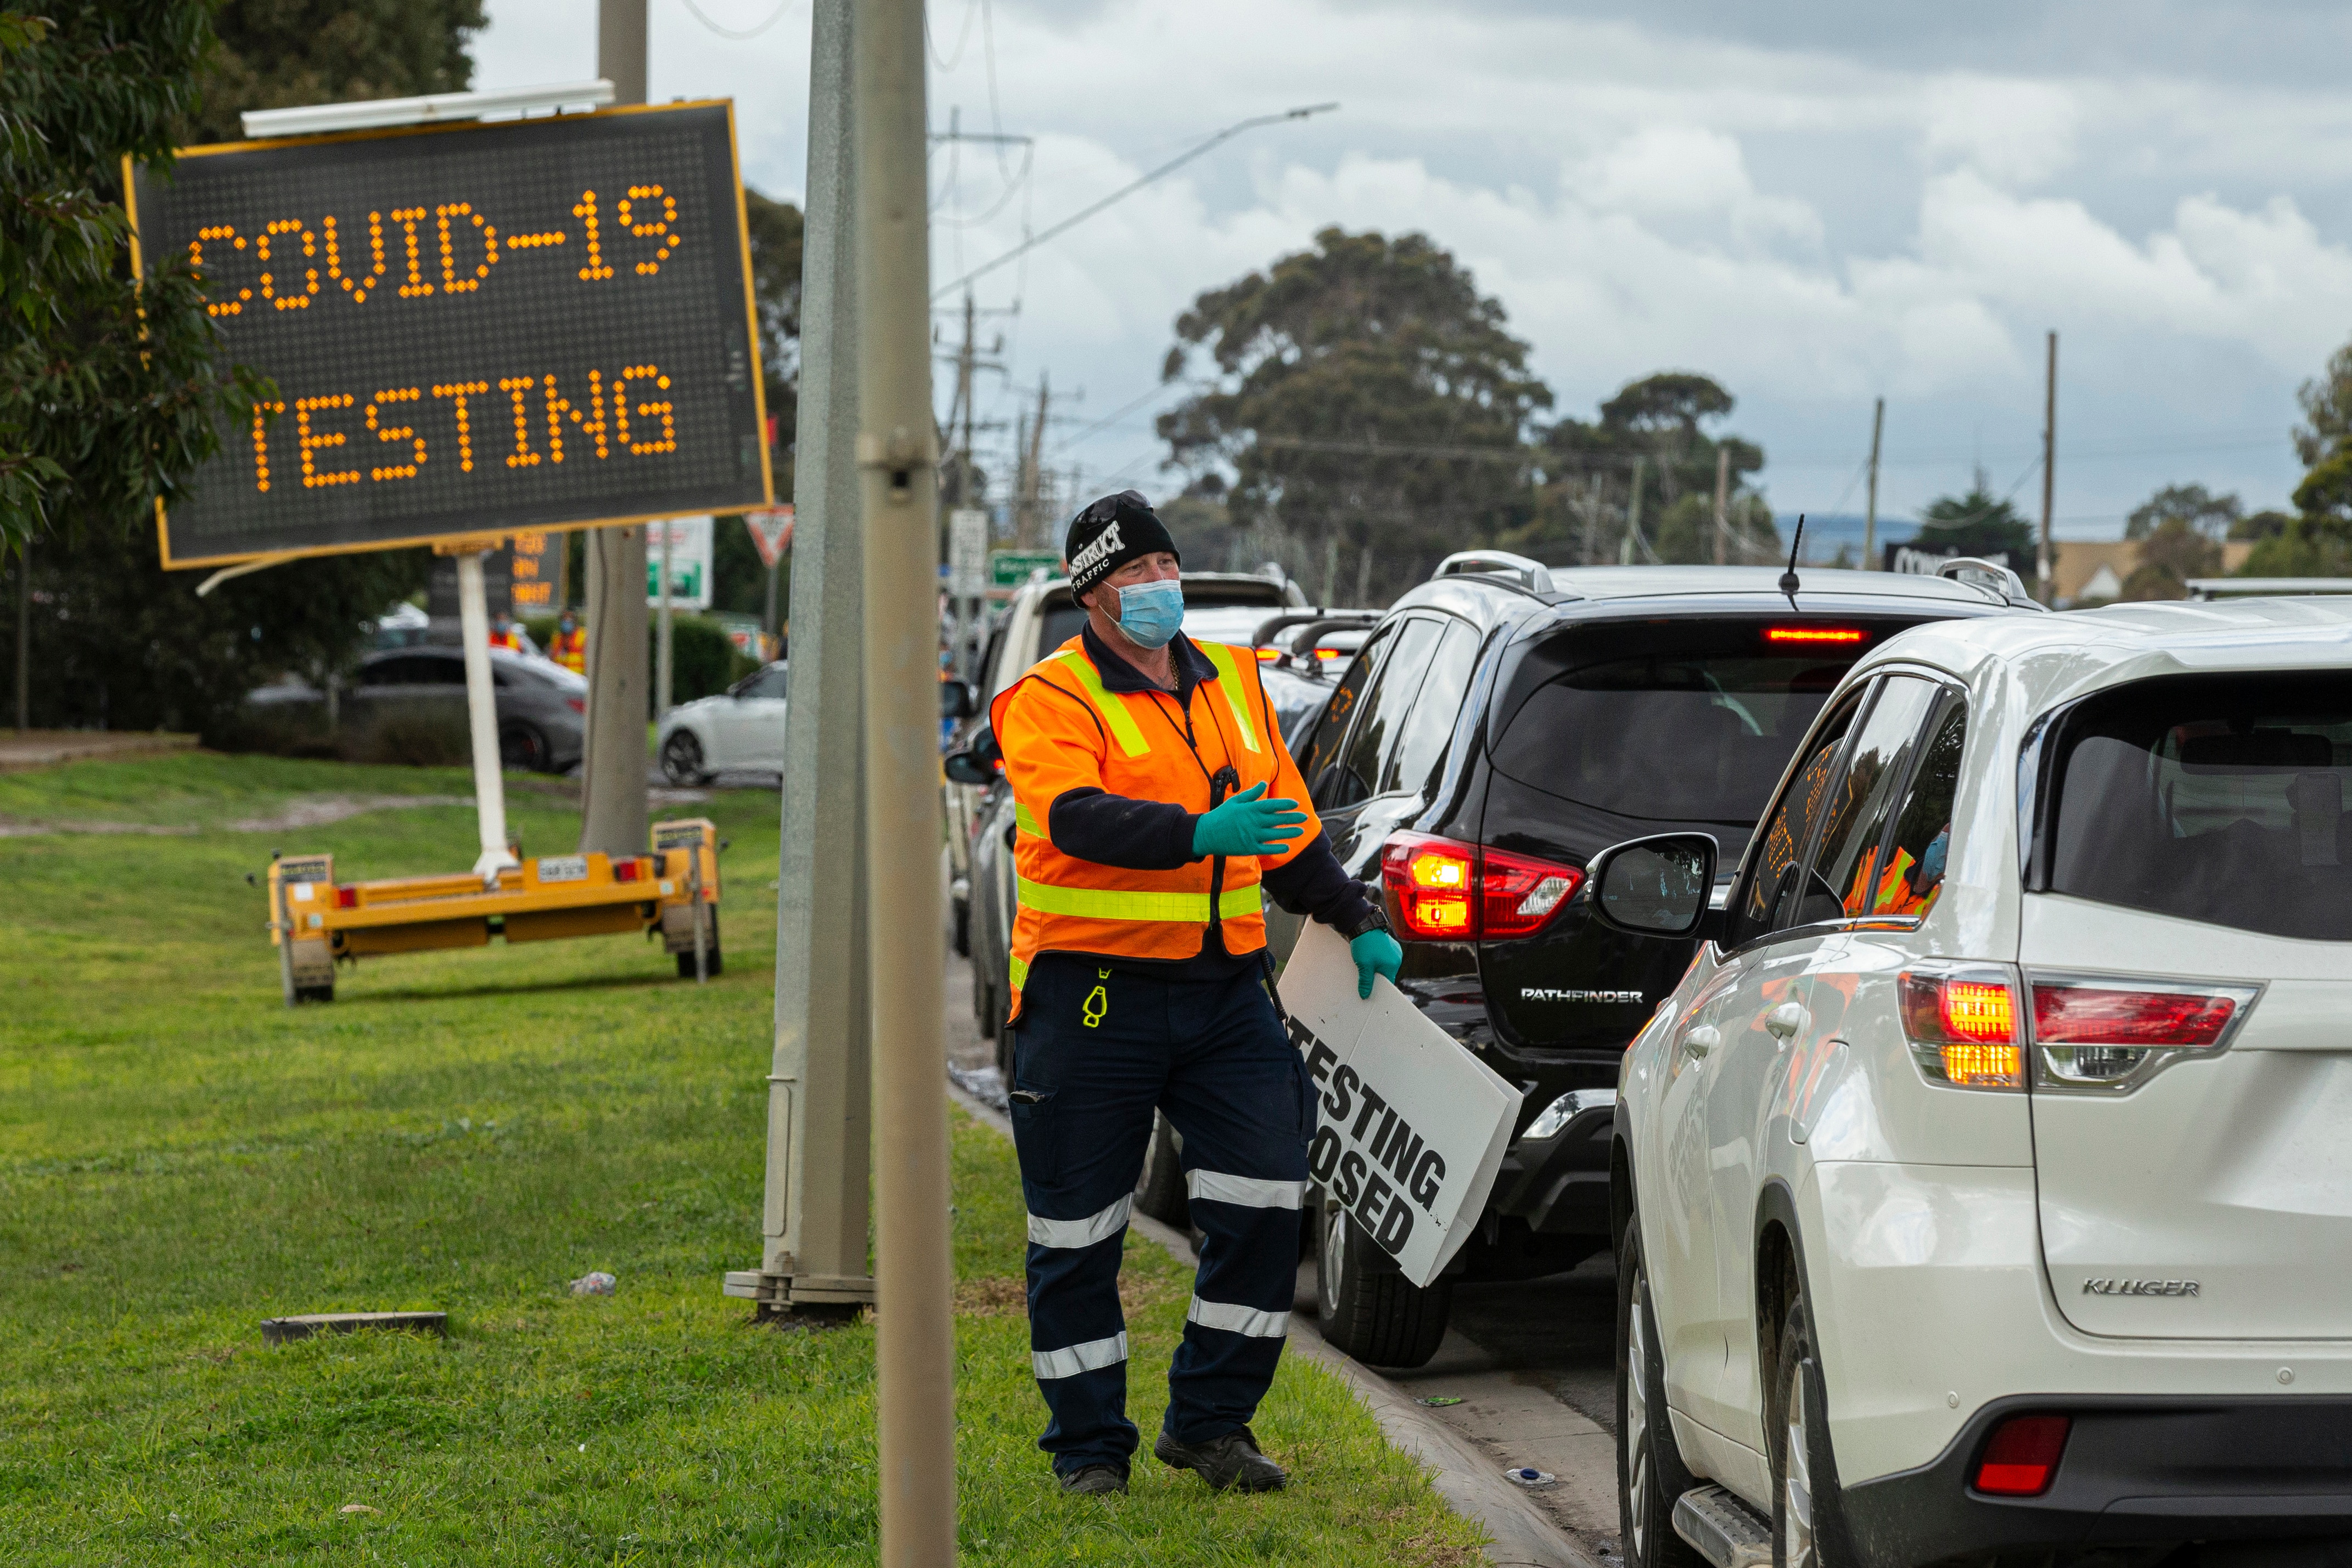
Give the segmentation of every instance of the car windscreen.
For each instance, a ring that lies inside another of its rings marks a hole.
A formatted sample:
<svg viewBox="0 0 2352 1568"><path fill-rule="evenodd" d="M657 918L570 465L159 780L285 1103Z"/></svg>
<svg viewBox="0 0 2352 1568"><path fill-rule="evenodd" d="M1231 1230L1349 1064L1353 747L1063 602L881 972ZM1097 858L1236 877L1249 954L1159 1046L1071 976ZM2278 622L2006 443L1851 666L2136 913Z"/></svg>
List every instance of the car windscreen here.
<svg viewBox="0 0 2352 1568"><path fill-rule="evenodd" d="M2051 735L2050 790L2043 815L2050 892L2253 932L2308 939L2352 941L2352 674L2265 672L2147 679L2094 695L2068 711Z"/></svg>
<svg viewBox="0 0 2352 1568"><path fill-rule="evenodd" d="M1578 663L1532 692L1517 710L1492 752L1496 769L1532 789L1627 818L1753 827L1801 738L1830 694L1861 652L1894 629L1873 627L1853 643L1769 639L1787 623L1712 622L1589 629L1573 639L1564 656Z"/></svg>

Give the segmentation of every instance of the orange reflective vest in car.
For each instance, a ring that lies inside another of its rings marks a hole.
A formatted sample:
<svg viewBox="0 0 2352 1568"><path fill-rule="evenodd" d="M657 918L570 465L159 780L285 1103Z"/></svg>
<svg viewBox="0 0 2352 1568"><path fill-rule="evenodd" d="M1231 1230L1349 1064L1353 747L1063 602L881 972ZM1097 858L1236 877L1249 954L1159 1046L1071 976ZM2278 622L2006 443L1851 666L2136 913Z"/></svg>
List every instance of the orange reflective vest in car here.
<svg viewBox="0 0 2352 1568"><path fill-rule="evenodd" d="M1260 869L1284 863L1321 832L1300 775L1277 730L1252 650L1214 643L1192 643L1213 671L1187 692L1111 690L1084 647L1084 635L1068 641L993 698L990 716L1015 799L1016 911L1009 967L1012 1017L1017 1017L1029 965L1041 951L1174 963L1198 956L1216 926L1226 952L1241 956L1265 947ZM1174 804L1196 815L1211 810L1212 779L1229 765L1239 779L1224 796L1263 782L1269 796L1294 800L1307 821L1278 856L1195 860L1171 870L1137 870L1082 859L1057 849L1048 831L1054 802L1074 789ZM1112 684L1133 685L1132 672L1120 670Z"/></svg>

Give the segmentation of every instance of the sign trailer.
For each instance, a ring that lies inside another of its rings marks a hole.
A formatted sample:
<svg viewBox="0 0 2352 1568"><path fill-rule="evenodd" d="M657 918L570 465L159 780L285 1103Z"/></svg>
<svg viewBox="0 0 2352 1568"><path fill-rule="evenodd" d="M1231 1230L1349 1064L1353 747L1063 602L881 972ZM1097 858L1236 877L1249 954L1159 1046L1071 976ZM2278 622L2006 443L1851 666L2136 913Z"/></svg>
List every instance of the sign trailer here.
<svg viewBox="0 0 2352 1568"><path fill-rule="evenodd" d="M332 999L334 962L370 955L626 930L661 933L685 975L717 970L717 842L707 821L657 823L650 855L517 858L506 836L481 555L509 537L546 533L769 506L772 499L748 245L730 103L717 101L485 122L417 125L183 150L169 182L124 163L135 268L164 254L190 259L231 357L273 379L276 389L156 518L165 568L247 564L426 544L456 557L482 854L471 874L336 884L327 856L285 856L269 873L272 931L287 1000ZM467 95L448 95L433 112L467 111ZM470 113L514 107L485 94Z"/></svg>

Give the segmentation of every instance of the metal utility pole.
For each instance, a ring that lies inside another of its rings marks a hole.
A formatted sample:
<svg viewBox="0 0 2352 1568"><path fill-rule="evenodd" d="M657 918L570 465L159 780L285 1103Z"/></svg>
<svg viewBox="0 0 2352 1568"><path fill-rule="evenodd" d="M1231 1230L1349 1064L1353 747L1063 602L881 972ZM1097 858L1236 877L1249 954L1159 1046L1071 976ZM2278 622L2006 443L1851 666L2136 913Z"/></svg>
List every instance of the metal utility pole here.
<svg viewBox="0 0 2352 1568"><path fill-rule="evenodd" d="M675 520L661 523L662 538L660 555L656 661L656 717L666 717L674 704L673 583Z"/></svg>
<svg viewBox="0 0 2352 1568"><path fill-rule="evenodd" d="M2054 439L2058 335L2053 329L2048 332L2045 390L2045 417L2042 444L2042 498L2037 563L2036 592L2048 604L2054 597L2053 545L2052 537L2054 492Z"/></svg>
<svg viewBox="0 0 2352 1568"><path fill-rule="evenodd" d="M761 1268L727 1275L726 1293L759 1301L762 1312L842 1312L876 1300L867 1253L872 1134L872 1016L867 954L864 731L864 596L856 449L858 298L850 106L851 0L819 0L813 25L801 376L791 591L793 638L782 789L775 987Z"/></svg>
<svg viewBox="0 0 2352 1568"><path fill-rule="evenodd" d="M1729 528L1727 518L1728 484L1728 447L1718 444L1714 509L1715 529L1714 559L1717 565L1727 563Z"/></svg>
<svg viewBox="0 0 2352 1568"><path fill-rule="evenodd" d="M1628 527L1620 552L1621 564L1633 565L1638 543L1641 538L1641 523L1643 481L1645 476L1646 456L1637 455L1634 460L1628 507Z"/></svg>
<svg viewBox="0 0 2352 1568"><path fill-rule="evenodd" d="M852 76L860 287L857 458L863 499L869 964L889 982L874 988L875 1119L890 1132L876 1163L880 1563L887 1568L936 1568L956 1559L954 1364L944 1061L935 594L937 591L936 434L929 375L924 23L922 0L856 0Z"/></svg>
<svg viewBox="0 0 2352 1568"><path fill-rule="evenodd" d="M1036 413L1026 424L1019 459L1019 506L1018 536L1023 549L1043 549L1045 526L1044 518L1045 484L1042 463L1042 445L1047 424L1051 400L1048 377L1041 371Z"/></svg>
<svg viewBox="0 0 2352 1568"><path fill-rule="evenodd" d="M586 536L589 710L583 755L582 851L632 855L645 852L648 841L646 801L646 534L642 526L594 529ZM646 0L598 0L598 73L614 82L616 104L644 103L646 90Z"/></svg>
<svg viewBox="0 0 2352 1568"><path fill-rule="evenodd" d="M520 865L509 846L491 665L482 555L498 545L495 539L467 539L436 546L436 552L454 555L455 561L480 852L474 869L488 887L497 884L499 872Z"/></svg>
<svg viewBox="0 0 2352 1568"><path fill-rule="evenodd" d="M1872 444L1868 464L1864 538L1863 550L1863 570L1879 570L1875 540L1875 526L1883 426L1884 401L1883 396L1874 402Z"/></svg>

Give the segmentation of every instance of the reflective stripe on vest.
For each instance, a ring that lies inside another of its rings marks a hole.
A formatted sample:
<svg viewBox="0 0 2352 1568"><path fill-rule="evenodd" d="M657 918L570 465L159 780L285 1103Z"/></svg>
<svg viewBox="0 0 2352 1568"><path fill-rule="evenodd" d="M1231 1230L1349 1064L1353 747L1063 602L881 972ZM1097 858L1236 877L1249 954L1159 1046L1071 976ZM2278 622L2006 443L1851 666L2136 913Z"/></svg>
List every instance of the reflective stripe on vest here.
<svg viewBox="0 0 2352 1568"><path fill-rule="evenodd" d="M1018 830L1042 839L1049 839L1049 835L1045 832L1026 806L1016 800L1016 826Z"/></svg>
<svg viewBox="0 0 2352 1568"><path fill-rule="evenodd" d="M1024 990L1029 967L1028 963L1016 956L1010 959L1008 971L1011 989L1016 997Z"/></svg>
<svg viewBox="0 0 2352 1568"><path fill-rule="evenodd" d="M1098 920L1206 924L1209 919L1209 901L1206 893L1125 891L1057 886L1017 877L1017 899L1021 906L1043 914ZM1234 918L1259 913L1263 907L1257 885L1224 890L1217 904L1220 918Z"/></svg>
<svg viewBox="0 0 2352 1568"><path fill-rule="evenodd" d="M1232 649L1224 643L1195 643L1209 659L1218 673L1218 684L1228 707L1239 728L1241 740L1248 752L1256 753L1260 748L1248 716L1246 701Z"/></svg>
<svg viewBox="0 0 2352 1568"><path fill-rule="evenodd" d="M1081 650L1073 650L1058 656L1056 661L1072 673L1127 757L1147 756L1150 747L1124 703L1108 694L1093 664Z"/></svg>

